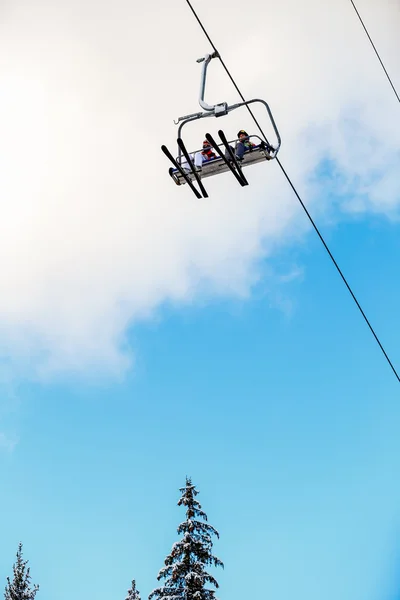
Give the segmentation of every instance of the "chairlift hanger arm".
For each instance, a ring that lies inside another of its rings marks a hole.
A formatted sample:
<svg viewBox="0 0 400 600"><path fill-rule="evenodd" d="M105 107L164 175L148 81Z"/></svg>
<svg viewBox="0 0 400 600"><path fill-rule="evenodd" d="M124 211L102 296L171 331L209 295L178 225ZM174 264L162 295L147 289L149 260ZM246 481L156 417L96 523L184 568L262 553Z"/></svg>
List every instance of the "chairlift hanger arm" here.
<svg viewBox="0 0 400 600"><path fill-rule="evenodd" d="M244 101L230 106L225 102L214 105L207 104L204 99L205 91L207 69L211 60L215 58L220 58L219 53L215 50L212 54L208 53L203 57L197 59L197 63L203 63L201 77L199 103L204 112L191 114L179 117L175 124L179 124L178 133L178 138L182 138L181 132L183 125L189 122L211 116L219 117L225 115L234 110L243 106L248 106L253 103L257 102L263 104L266 109L277 139L277 145L274 150L274 154L271 154L271 158L275 158L279 150L281 143L281 138L270 109L267 103L261 99L253 99L248 101ZM265 142L269 143L266 138ZM180 148L179 155L181 155Z"/></svg>
<svg viewBox="0 0 400 600"><path fill-rule="evenodd" d="M203 57L197 60L198 64L199 63L203 62L201 77L200 90L199 99L199 103L202 109L208 112L213 112L217 116L221 115L226 114L227 103L223 103L212 105L207 104L204 99L205 91L207 69L210 62L213 58L219 58L218 52L214 52L213 54L207 54Z"/></svg>

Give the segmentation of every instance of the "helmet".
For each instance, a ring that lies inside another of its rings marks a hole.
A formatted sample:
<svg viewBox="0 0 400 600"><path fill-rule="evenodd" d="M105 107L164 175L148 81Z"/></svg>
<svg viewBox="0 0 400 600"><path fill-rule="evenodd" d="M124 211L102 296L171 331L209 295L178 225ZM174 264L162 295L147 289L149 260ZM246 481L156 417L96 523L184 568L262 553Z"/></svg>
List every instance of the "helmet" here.
<svg viewBox="0 0 400 600"><path fill-rule="evenodd" d="M237 137L239 137L241 134L245 134L243 135L248 136L248 134L245 130L241 130L237 133Z"/></svg>
<svg viewBox="0 0 400 600"><path fill-rule="evenodd" d="M212 146L211 145L210 143L207 139L203 141L203 148L208 147Z"/></svg>

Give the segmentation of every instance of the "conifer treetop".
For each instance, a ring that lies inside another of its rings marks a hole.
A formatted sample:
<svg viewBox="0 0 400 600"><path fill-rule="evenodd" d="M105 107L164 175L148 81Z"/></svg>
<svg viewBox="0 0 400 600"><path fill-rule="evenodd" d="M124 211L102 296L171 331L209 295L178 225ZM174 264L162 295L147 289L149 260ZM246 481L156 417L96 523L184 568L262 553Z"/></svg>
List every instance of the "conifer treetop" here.
<svg viewBox="0 0 400 600"><path fill-rule="evenodd" d="M149 595L151 600L154 596L158 600L215 600L215 590L205 587L210 585L216 588L220 587L215 578L205 570L207 566L223 566L222 562L212 554L212 536L220 537L215 528L208 524L206 515L196 497L198 493L190 478L186 478L186 486L180 489L181 497L178 502L178 506L184 506L186 510L186 520L179 525L177 531L183 537L173 544L170 554L165 558L165 565L160 571L157 580L166 579L164 586L156 589Z"/></svg>
<svg viewBox="0 0 400 600"><path fill-rule="evenodd" d="M128 590L127 595L125 600L141 600L139 591L136 588L136 584L135 580L132 580L131 588Z"/></svg>
<svg viewBox="0 0 400 600"><path fill-rule="evenodd" d="M5 600L34 600L39 587L38 585L31 586L30 568L27 567L28 561L23 560L22 555L22 544L20 541L16 555L17 559L16 562L13 566L13 578L12 582L8 576L7 579L7 584L4 596Z"/></svg>

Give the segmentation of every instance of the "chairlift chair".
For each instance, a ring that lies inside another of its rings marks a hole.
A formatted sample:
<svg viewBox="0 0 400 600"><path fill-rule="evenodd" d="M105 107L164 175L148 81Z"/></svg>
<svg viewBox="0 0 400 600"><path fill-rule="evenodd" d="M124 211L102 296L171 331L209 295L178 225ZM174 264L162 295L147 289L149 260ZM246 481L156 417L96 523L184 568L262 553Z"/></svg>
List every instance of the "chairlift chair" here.
<svg viewBox="0 0 400 600"><path fill-rule="evenodd" d="M271 160L276 157L281 145L281 139L269 106L263 99L254 99L230 105L225 102L214 105L207 104L204 99L207 68L211 60L220 56L215 52L197 60L198 63L203 63L200 90L199 103L203 111L179 117L175 124L179 124L177 141L178 147L178 154L175 158L165 145L160 147L173 166L169 170L169 174L177 185L188 184L197 198L208 197L201 179L221 174L230 170L242 187L249 184L241 169L265 160ZM247 137L255 145L250 150L246 150L242 160L238 160L233 149L239 141L238 138L228 141L223 131L219 129L218 134L221 141L217 143L210 134L206 133L205 137L215 152L217 157L202 163L201 172L195 167L194 158L197 151L201 153L202 149L188 153L182 138L182 129L186 124L203 118L224 116L235 110L256 103L260 103L265 107L273 128L277 141L274 146L257 134L252 134ZM195 187L196 182L201 192Z"/></svg>

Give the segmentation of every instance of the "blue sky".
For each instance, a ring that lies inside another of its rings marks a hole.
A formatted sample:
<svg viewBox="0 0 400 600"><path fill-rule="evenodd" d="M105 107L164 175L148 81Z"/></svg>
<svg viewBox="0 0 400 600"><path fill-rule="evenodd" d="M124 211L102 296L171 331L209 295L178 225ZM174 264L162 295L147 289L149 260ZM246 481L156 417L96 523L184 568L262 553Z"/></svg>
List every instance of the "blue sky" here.
<svg viewBox="0 0 400 600"><path fill-rule="evenodd" d="M129 338L140 350L136 371L119 384L97 386L68 383L42 385L21 383L17 388L21 406L14 418L21 439L12 453L2 453L3 493L0 502L4 518L1 551L1 577L10 572L15 547L22 538L35 581L42 583L41 599L95 596L99 599L122 596L134 577L144 597L152 590L159 567L176 537L175 529L183 515L176 505L179 489L188 473L200 488L202 505L221 534L214 551L225 561L225 571L219 574L221 599L261 593L285 600L295 594L300 598L391 599L397 594L400 526L399 442L398 431L400 415L398 385L313 234L309 235L303 248L290 249L275 258L275 268L281 269L295 262L303 267L303 280L291 282L282 293L290 297L293 307L290 316L271 306L260 285L246 302L222 301L180 310L164 307L156 324L133 328ZM398 227L378 219L344 224L329 231L330 243L394 361L400 363L397 342L399 319L396 308L400 288L393 276L400 258Z"/></svg>
<svg viewBox="0 0 400 600"><path fill-rule="evenodd" d="M144 600L157 583L155 578L174 540L183 513L176 505L186 474L200 487L200 502L222 537L214 546L226 569L218 573L220 600L257 596L279 600L396 600L400 594L400 408L398 383L276 164L255 166L248 170L250 185L242 191L228 174L207 182L210 199L199 202L171 183L160 144L173 145L176 134L172 119L197 110L199 67L194 60L209 50L189 13L161 2L144 6L130 2L44 0L33 13L23 0L15 0L2 17L0 43L0 165L4 212L0 230L0 444L2 539L0 546L0 582L9 576L20 539L42 600L123 599L133 577ZM400 203L398 105L349 5L322 6L320 2L254 0L250 5L231 0L230 5L195 3L246 96L268 99L283 139L280 156L396 368L400 369L399 320ZM395 81L399 81L398 8L392 3L360 2L360 9ZM217 65L211 65L206 100L238 100ZM226 133L250 126L243 114L225 122ZM198 128L189 133L188 143L197 144L205 132Z"/></svg>

